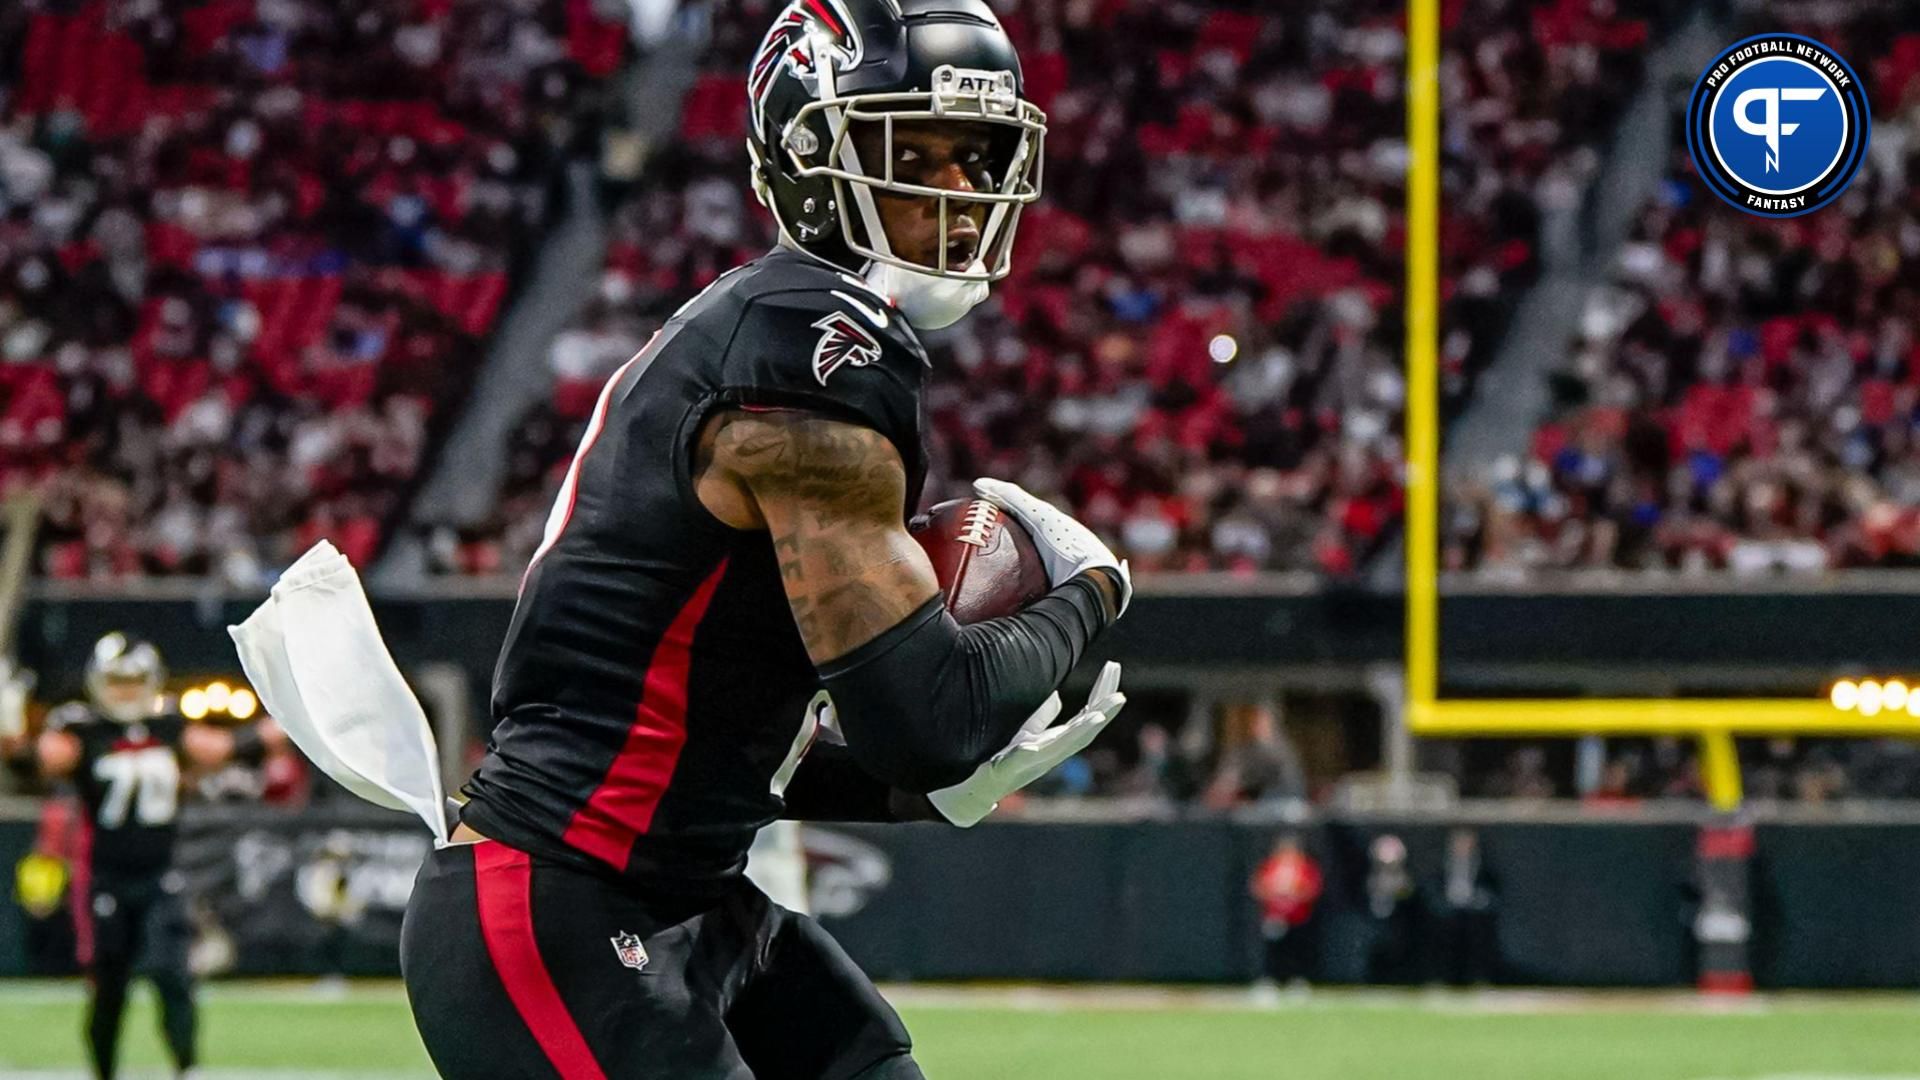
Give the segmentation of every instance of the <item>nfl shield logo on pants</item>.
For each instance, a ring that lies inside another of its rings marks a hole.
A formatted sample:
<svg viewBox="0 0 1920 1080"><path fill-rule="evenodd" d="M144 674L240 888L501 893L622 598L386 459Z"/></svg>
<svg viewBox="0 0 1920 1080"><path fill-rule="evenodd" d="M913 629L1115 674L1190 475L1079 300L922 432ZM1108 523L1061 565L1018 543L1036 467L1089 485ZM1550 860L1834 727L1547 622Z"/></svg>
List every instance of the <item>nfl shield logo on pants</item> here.
<svg viewBox="0 0 1920 1080"><path fill-rule="evenodd" d="M643 971L649 963L649 958L641 938L631 933L623 932L610 939L618 958L623 965L636 971Z"/></svg>

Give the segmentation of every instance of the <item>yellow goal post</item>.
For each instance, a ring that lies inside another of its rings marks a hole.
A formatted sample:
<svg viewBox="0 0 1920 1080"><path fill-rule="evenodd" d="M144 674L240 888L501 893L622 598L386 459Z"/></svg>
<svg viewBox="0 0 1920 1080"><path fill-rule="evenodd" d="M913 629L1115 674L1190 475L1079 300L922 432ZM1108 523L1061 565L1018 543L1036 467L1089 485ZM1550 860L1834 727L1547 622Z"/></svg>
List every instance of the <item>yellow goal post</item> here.
<svg viewBox="0 0 1920 1080"><path fill-rule="evenodd" d="M1920 720L1901 707L1873 710L1841 707L1827 697L1730 699L1444 699L1439 696L1439 398L1440 0L1408 0L1407 109L1409 168L1406 198L1406 447L1405 474L1405 721L1412 735L1435 737L1664 735L1699 738L1703 779L1711 803L1725 811L1739 806L1742 794L1734 737L1795 735L1920 736Z"/></svg>

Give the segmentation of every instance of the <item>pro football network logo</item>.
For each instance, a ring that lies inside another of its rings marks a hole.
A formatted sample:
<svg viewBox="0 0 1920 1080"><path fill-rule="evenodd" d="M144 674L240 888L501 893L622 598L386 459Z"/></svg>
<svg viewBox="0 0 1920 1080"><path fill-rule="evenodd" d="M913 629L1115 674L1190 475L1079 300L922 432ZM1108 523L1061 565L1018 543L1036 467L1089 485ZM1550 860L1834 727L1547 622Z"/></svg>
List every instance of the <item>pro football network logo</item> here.
<svg viewBox="0 0 1920 1080"><path fill-rule="evenodd" d="M881 346L875 337L845 312L834 311L811 325L824 331L812 353L812 370L822 387L832 374L847 365L862 367L878 361L882 354Z"/></svg>
<svg viewBox="0 0 1920 1080"><path fill-rule="evenodd" d="M629 932L621 932L610 939L619 960L623 965L637 972L642 971L649 965L650 958L640 937Z"/></svg>
<svg viewBox="0 0 1920 1080"><path fill-rule="evenodd" d="M1689 151L1702 180L1719 198L1751 214L1778 218L1795 217L1823 207L1843 192L1865 158L1870 132L1870 109L1864 86L1844 59L1820 41L1793 34L1764 34L1742 40L1726 49L1707 66L1694 87L1686 118Z"/></svg>

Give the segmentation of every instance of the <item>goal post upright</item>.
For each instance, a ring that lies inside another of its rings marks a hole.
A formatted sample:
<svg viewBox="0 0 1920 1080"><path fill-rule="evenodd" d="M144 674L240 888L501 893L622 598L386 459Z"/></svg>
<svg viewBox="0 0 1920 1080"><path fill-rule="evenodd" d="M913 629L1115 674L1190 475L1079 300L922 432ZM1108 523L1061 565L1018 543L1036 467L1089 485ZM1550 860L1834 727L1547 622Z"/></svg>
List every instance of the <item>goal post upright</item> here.
<svg viewBox="0 0 1920 1080"><path fill-rule="evenodd" d="M1440 36L1440 0L1409 0L1407 16L1407 82L1408 164L1405 233L1406 290L1405 311L1406 342L1405 499L1405 646L1407 718L1415 724L1438 697L1439 340Z"/></svg>
<svg viewBox="0 0 1920 1080"><path fill-rule="evenodd" d="M1901 709L1870 715L1840 709L1824 698L1720 699L1670 698L1442 699L1439 692L1440 311L1440 120L1441 0L1407 0L1406 101L1408 159L1405 210L1405 500L1404 721L1412 735L1428 737L1662 735L1699 739L1703 785L1712 804L1723 812L1737 808L1742 797L1735 736L1920 736L1920 720Z"/></svg>

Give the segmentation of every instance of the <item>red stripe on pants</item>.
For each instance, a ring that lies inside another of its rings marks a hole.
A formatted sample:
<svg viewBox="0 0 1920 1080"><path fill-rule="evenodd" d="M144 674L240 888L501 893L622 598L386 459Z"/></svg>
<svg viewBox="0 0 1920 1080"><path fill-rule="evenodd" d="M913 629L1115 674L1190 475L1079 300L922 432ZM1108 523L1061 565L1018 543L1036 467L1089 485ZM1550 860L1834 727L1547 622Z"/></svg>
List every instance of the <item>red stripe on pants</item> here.
<svg viewBox="0 0 1920 1080"><path fill-rule="evenodd" d="M634 840L649 830L654 815L669 784L687 738L688 685L695 634L728 565L724 558L686 601L656 645L644 677L641 698L623 746L589 799L573 816L563 838L566 843L624 871Z"/></svg>
<svg viewBox="0 0 1920 1080"><path fill-rule="evenodd" d="M578 1027L567 1010L539 952L534 932L531 905L531 860L526 853L489 840L473 845L479 920L489 956L515 1008L562 1080L607 1080Z"/></svg>
<svg viewBox="0 0 1920 1080"><path fill-rule="evenodd" d="M91 892L92 874L91 855L93 843L93 827L84 805L75 800L73 805L75 836L70 854L69 901L75 934L76 958L81 970L91 970L95 952L95 919Z"/></svg>

